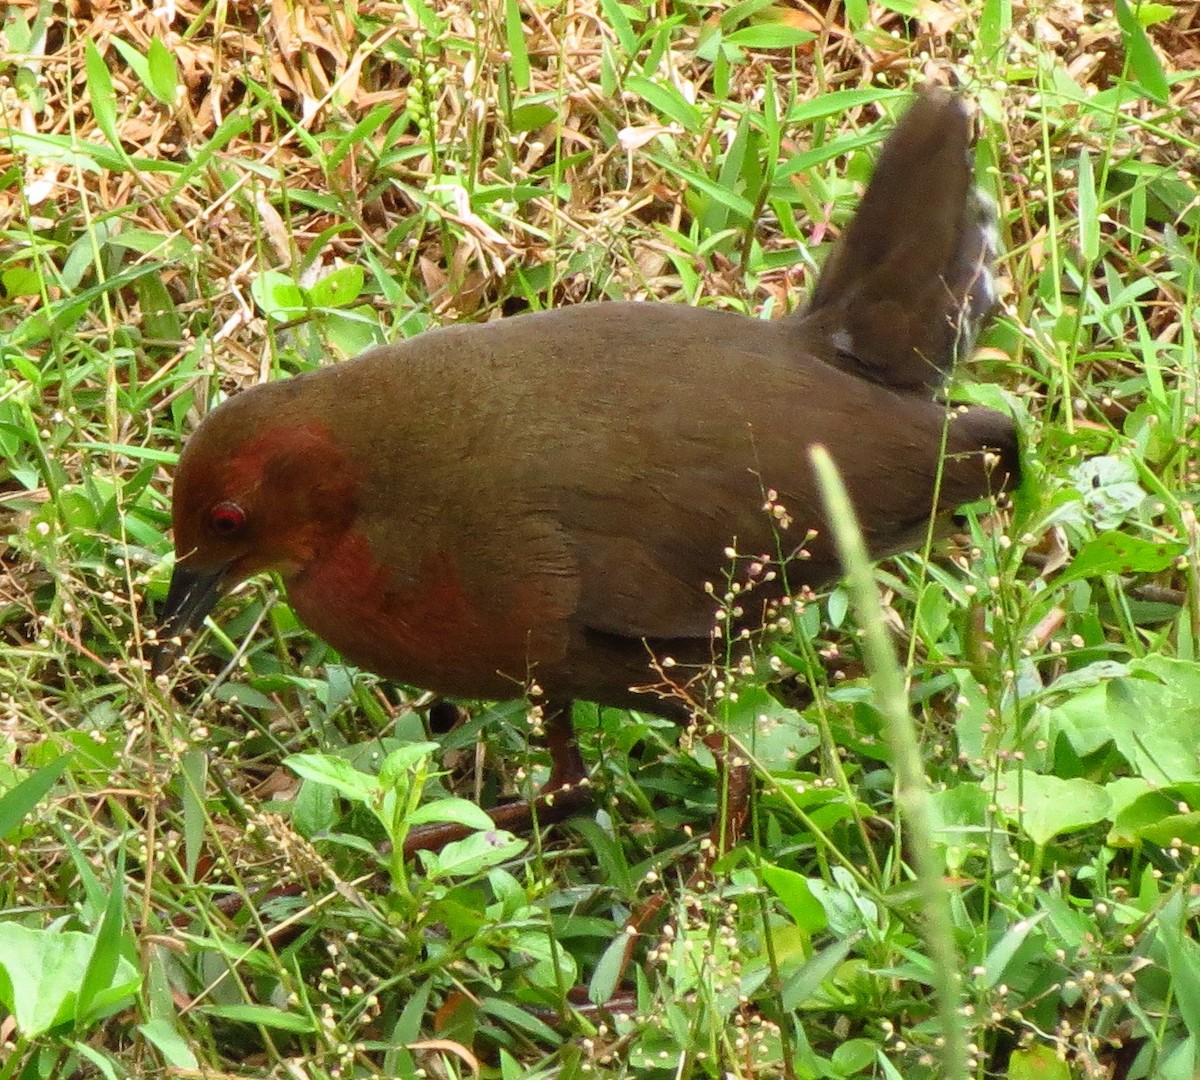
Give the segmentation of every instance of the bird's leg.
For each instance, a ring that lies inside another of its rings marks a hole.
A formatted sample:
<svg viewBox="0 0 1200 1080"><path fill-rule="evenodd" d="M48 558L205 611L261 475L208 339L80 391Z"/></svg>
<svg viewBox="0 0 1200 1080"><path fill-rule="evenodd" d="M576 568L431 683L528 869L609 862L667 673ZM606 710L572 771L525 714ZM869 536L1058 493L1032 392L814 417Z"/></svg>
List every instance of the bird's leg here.
<svg viewBox="0 0 1200 1080"><path fill-rule="evenodd" d="M587 806L592 798L586 768L580 753L571 717L571 702L548 703L544 710L545 740L551 756L551 771L549 779L535 798L506 804L488 811L497 829L526 834L534 825L543 826L561 822ZM405 840L404 851L406 856L421 850L439 850L448 843L465 838L474 831L457 824L447 823L420 827L411 831Z"/></svg>

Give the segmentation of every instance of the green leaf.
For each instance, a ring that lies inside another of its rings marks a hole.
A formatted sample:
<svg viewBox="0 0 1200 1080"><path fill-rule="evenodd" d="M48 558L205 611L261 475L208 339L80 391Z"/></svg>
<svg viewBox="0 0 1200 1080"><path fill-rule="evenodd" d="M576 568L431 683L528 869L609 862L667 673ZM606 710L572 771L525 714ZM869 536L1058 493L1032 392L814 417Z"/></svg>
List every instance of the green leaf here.
<svg viewBox="0 0 1200 1080"><path fill-rule="evenodd" d="M197 869L205 844L205 834L208 822L204 798L207 782L209 760L206 751L199 749L184 751L181 763L181 775L185 871L188 882L195 882Z"/></svg>
<svg viewBox="0 0 1200 1080"><path fill-rule="evenodd" d="M125 1069L117 1070L115 1063L107 1054L85 1043L74 1040L66 1042L85 1059L95 1066L104 1080L124 1080L128 1075Z"/></svg>
<svg viewBox="0 0 1200 1080"><path fill-rule="evenodd" d="M251 295L262 312L269 318L282 322L302 317L308 313L309 306L302 290L289 276L278 271L268 270L255 276L251 281L250 289Z"/></svg>
<svg viewBox="0 0 1200 1080"><path fill-rule="evenodd" d="M317 1027L308 1016L285 1012L274 1007L250 1004L232 1004L221 1006L200 1006L198 1010L208 1015L238 1022L297 1033L313 1033Z"/></svg>
<svg viewBox="0 0 1200 1080"><path fill-rule="evenodd" d="M0 927L0 1003L11 1013L19 1031L31 1039L77 1017L78 994L95 947L96 936L82 932L27 928L14 922L1 922ZM106 1011L127 1003L141 981L136 969L125 957L120 957L109 985L93 999L93 1016L96 1007L103 1005Z"/></svg>
<svg viewBox="0 0 1200 1080"><path fill-rule="evenodd" d="M39 296L41 293L42 275L32 268L17 266L0 271L0 285L6 298L13 298L27 296Z"/></svg>
<svg viewBox="0 0 1200 1080"><path fill-rule="evenodd" d="M1015 1049L1009 1057L1007 1080L1071 1080L1072 1074L1069 1065L1060 1058L1055 1050L1045 1045L1035 1045L1026 1049Z"/></svg>
<svg viewBox="0 0 1200 1080"><path fill-rule="evenodd" d="M1187 552L1186 543L1163 540L1146 540L1118 531L1110 531L1098 535L1084 545L1058 580L1059 586L1075 580L1097 577L1107 574L1157 573L1168 568Z"/></svg>
<svg viewBox="0 0 1200 1080"><path fill-rule="evenodd" d="M809 934L818 933L829 924L824 908L814 895L807 879L795 871L770 864L763 864L759 871L765 884L771 889L787 911L794 923Z"/></svg>
<svg viewBox="0 0 1200 1080"><path fill-rule="evenodd" d="M573 824L573 828L577 830L591 847L602 878L609 889L614 890L618 897L632 905L637 894L637 886L622 846L611 833L601 826L593 817L579 816Z"/></svg>
<svg viewBox="0 0 1200 1080"><path fill-rule="evenodd" d="M1200 946L1190 935L1190 917L1184 902L1183 891L1176 889L1164 906L1158 920L1159 933L1167 958L1167 965L1179 1012L1193 1040L1200 1040Z"/></svg>
<svg viewBox="0 0 1200 1080"><path fill-rule="evenodd" d="M172 298L160 274L148 274L138 278L134 284L142 314L142 331L146 339L161 343L176 343L185 336L182 324Z"/></svg>
<svg viewBox="0 0 1200 1080"><path fill-rule="evenodd" d="M369 305L361 305L329 315L321 323L329 342L343 358L356 356L382 339L382 334L375 309Z"/></svg>
<svg viewBox="0 0 1200 1080"><path fill-rule="evenodd" d="M782 1008L790 1012L802 1006L816 994L822 984L838 967L862 937L862 931L856 931L834 941L812 957L788 980L781 991L780 1002Z"/></svg>
<svg viewBox="0 0 1200 1080"><path fill-rule="evenodd" d="M725 42L730 45L746 48L762 50L792 48L803 45L815 39L816 34L811 31L781 23L764 23L739 29L725 35Z"/></svg>
<svg viewBox="0 0 1200 1080"><path fill-rule="evenodd" d="M74 754L63 754L48 765L43 766L0 797L0 841L6 840L15 831L25 818L38 804L71 762Z"/></svg>
<svg viewBox="0 0 1200 1080"><path fill-rule="evenodd" d="M531 82L531 70L524 37L520 6L517 0L505 0L505 30L507 47L509 55L509 68L514 86L521 91L528 90Z"/></svg>
<svg viewBox="0 0 1200 1080"><path fill-rule="evenodd" d="M437 742L419 741L404 744L389 752L380 767L379 774L380 783L389 789L395 787L398 779L412 774L425 763L428 758L441 747Z"/></svg>
<svg viewBox="0 0 1200 1080"><path fill-rule="evenodd" d="M1097 206L1097 199L1091 157L1085 148L1080 151L1078 162L1078 196L1081 250L1085 260L1090 263L1096 261L1099 255L1099 216Z"/></svg>
<svg viewBox="0 0 1200 1080"><path fill-rule="evenodd" d="M734 700L725 700L720 703L720 716L723 729L736 738L770 773L791 768L794 762L817 749L820 744L820 736L816 728L797 711L783 704L762 685L745 685Z"/></svg>
<svg viewBox="0 0 1200 1080"><path fill-rule="evenodd" d="M286 757L282 763L303 779L331 787L346 798L357 803L368 803L382 793L383 787L378 778L357 770L343 758L322 754L299 754Z"/></svg>
<svg viewBox="0 0 1200 1080"><path fill-rule="evenodd" d="M315 283L309 290L309 300L312 306L319 308L337 308L349 306L359 298L365 281L365 271L360 265L350 264L335 269Z"/></svg>
<svg viewBox="0 0 1200 1080"><path fill-rule="evenodd" d="M89 38L85 44L85 69L89 100L98 126L113 148L123 152L116 121L117 115L115 94L110 74L105 61L94 42Z"/></svg>
<svg viewBox="0 0 1200 1080"><path fill-rule="evenodd" d="M108 993L121 963L122 955L124 916L125 848L120 848L101 925L95 936L95 943L79 989L78 1010L80 1020L102 1017L112 1003Z"/></svg>
<svg viewBox="0 0 1200 1080"><path fill-rule="evenodd" d="M984 967L984 985L990 989L1001 983L1009 972L1010 965L1034 927L1046 917L1044 912L1039 912L1030 917L1015 921L989 950Z"/></svg>
<svg viewBox="0 0 1200 1080"><path fill-rule="evenodd" d="M490 830L494 828L494 823L488 814L475 803L467 799L455 797L446 797L437 799L418 808L404 818L407 825L416 826L432 823L453 823L475 830Z"/></svg>
<svg viewBox="0 0 1200 1080"><path fill-rule="evenodd" d="M1153 98L1164 105L1169 101L1170 88L1160 62L1148 37L1126 0L1115 0L1115 11L1124 42L1126 56L1131 70L1138 84Z"/></svg>
<svg viewBox="0 0 1200 1080"><path fill-rule="evenodd" d="M540 1019L511 1002L495 997L484 997L481 1002L482 1011L503 1020L506 1024L527 1032L534 1038L548 1045L556 1045L561 1039L560 1034Z"/></svg>
<svg viewBox="0 0 1200 1080"><path fill-rule="evenodd" d="M515 858L528 846L528 841L518 838L507 832L493 828L447 844L440 852L423 851L419 853L427 878L432 881L453 877L470 877Z"/></svg>
<svg viewBox="0 0 1200 1080"><path fill-rule="evenodd" d="M1014 769L1000 774L996 801L1007 818L1016 825L1038 846L1043 846L1057 835L1082 829L1105 819L1111 809L1111 801L1107 792L1097 784L1081 778L1065 780L1055 776Z"/></svg>
<svg viewBox="0 0 1200 1080"><path fill-rule="evenodd" d="M937 843L945 846L946 868L952 873L957 873L972 854L985 855L989 844L988 811L990 797L978 784L964 782L942 790L931 792L929 798L932 832Z"/></svg>
<svg viewBox="0 0 1200 1080"><path fill-rule="evenodd" d="M836 1067L836 1075L840 1077L849 1077L866 1071L875 1062L879 1049L876 1043L866 1038L856 1038L839 1043L831 1056L831 1063Z"/></svg>
<svg viewBox="0 0 1200 1080"><path fill-rule="evenodd" d="M629 60L633 58L637 52L638 38L619 0L601 0L601 6L606 20L614 32L621 47L625 59Z"/></svg>
<svg viewBox="0 0 1200 1080"><path fill-rule="evenodd" d="M678 162L659 154L648 152L645 156L677 177L687 186L699 192L737 214L745 222L750 221L755 211L755 206L751 201L724 189L721 185L695 170L685 168Z"/></svg>
<svg viewBox="0 0 1200 1080"><path fill-rule="evenodd" d="M738 0L720 14L719 24L722 31L728 32L734 30L742 24L746 23L773 5L776 0Z"/></svg>
<svg viewBox="0 0 1200 1080"><path fill-rule="evenodd" d="M199 1063L188 1042L166 1018L156 1018L138 1026L137 1030L162 1056L167 1065L176 1070L198 1070Z"/></svg>
<svg viewBox="0 0 1200 1080"><path fill-rule="evenodd" d="M559 116L559 111L550 104L534 102L521 104L512 109L511 126L515 132L525 132L536 131L554 122Z"/></svg>
<svg viewBox="0 0 1200 1080"><path fill-rule="evenodd" d="M1127 762L1133 774L1160 786L1200 779L1200 767L1195 750L1200 738L1200 664L1152 654L1129 664L1130 676L1106 680L1071 696L1053 708L1043 708L1034 722L1047 721L1047 736L1051 743L1061 734L1068 738L1078 754L1086 757L1111 742Z"/></svg>
<svg viewBox="0 0 1200 1080"><path fill-rule="evenodd" d="M1200 810L1189 809L1200 805L1200 785L1192 783L1147 791L1122 806L1116 815L1109 838L1110 843L1128 845L1144 840L1162 848L1177 843L1189 847L1200 844Z"/></svg>
<svg viewBox="0 0 1200 1080"><path fill-rule="evenodd" d="M178 71L176 57L159 38L155 37L151 41L147 51L148 68L146 84L151 93L164 105L170 108L175 107L178 87Z"/></svg>
<svg viewBox="0 0 1200 1080"><path fill-rule="evenodd" d="M995 54L1005 43L1008 36L1011 32L1012 20L1011 0L984 0L980 16L978 35L981 48L984 55Z"/></svg>
<svg viewBox="0 0 1200 1080"><path fill-rule="evenodd" d="M625 89L641 98L651 105L662 118L678 123L688 132L696 132L702 125L702 112L695 106L688 102L675 86L655 81L641 75L631 74L626 81Z"/></svg>
<svg viewBox="0 0 1200 1080"><path fill-rule="evenodd" d="M1141 2L1136 6L1136 13L1139 23L1144 29L1171 20L1178 11L1173 5L1166 3Z"/></svg>
<svg viewBox="0 0 1200 1080"><path fill-rule="evenodd" d="M631 939L626 933L620 932L609 942L595 968L588 986L588 1000L596 1005L601 1005L610 1000L616 990L626 964L626 958L631 946Z"/></svg>
<svg viewBox="0 0 1200 1080"><path fill-rule="evenodd" d="M117 37L110 37L109 41L126 62L140 83L147 86L149 82L149 66L147 58L140 53L133 45Z"/></svg>

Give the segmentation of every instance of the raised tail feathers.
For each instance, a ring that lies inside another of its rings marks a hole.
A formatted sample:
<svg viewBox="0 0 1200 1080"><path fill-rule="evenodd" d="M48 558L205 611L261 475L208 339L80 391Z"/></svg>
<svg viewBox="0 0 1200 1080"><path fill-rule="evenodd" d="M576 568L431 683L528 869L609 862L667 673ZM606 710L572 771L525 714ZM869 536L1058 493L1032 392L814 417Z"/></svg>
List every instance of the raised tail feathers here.
<svg viewBox="0 0 1200 1080"><path fill-rule="evenodd" d="M969 353L996 300L992 270L998 234L989 201L974 186L971 159L972 124L959 98L943 89L925 89L887 140L860 207L828 259L808 305L798 317L804 322L806 339L819 341L823 358L842 369L899 391L926 391L940 385L957 360Z"/></svg>

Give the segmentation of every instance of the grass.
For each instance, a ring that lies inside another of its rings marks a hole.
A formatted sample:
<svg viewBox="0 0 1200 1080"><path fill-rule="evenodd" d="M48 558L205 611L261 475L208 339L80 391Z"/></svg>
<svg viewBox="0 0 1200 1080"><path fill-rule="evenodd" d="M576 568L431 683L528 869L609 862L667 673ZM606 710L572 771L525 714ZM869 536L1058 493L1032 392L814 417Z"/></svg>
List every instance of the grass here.
<svg viewBox="0 0 1200 1080"><path fill-rule="evenodd" d="M1194 941L1200 844L1200 592L1196 578L1198 129L1194 3L1099 10L990 1L967 9L850 3L820 19L807 8L761 4L430 5L82 8L71 22L52 4L9 7L0 52L0 507L6 538L0 590L0 1077L846 1077L1193 1077L1200 1054L1200 949ZM894 559L876 572L921 741L933 845L913 853L894 793L898 772L843 588L795 605L791 626L731 678L722 720L755 764L752 830L705 878L691 878L691 860L717 809L712 761L700 741L653 717L580 707L578 722L598 788L598 813L523 846L474 843L411 867L386 852L419 813L470 814L446 795L495 797L545 773L521 706L485 706L430 746L419 696L352 670L303 630L267 580L242 588L165 686L146 673L147 609L162 603L169 570L170 465L196 417L222 395L445 322L620 296L724 306L769 317L794 307L856 200L879 140L927 68L954 75L980 111L979 176L1001 205L1003 309L955 392L1016 414L1028 447L1029 479L1011 515L975 516L956 547ZM967 1052L947 1067L922 903L910 866L932 861L946 883ZM762 688L768 670L789 676L788 707Z"/></svg>

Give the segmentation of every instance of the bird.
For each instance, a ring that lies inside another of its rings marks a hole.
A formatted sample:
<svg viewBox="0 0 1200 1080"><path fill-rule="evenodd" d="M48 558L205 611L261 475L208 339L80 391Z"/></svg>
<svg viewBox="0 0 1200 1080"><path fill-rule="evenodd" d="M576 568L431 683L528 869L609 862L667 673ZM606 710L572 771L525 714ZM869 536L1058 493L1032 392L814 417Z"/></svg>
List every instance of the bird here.
<svg viewBox="0 0 1200 1080"><path fill-rule="evenodd" d="M971 118L957 93L926 87L887 138L859 208L832 248L806 305L773 319L664 301L601 301L437 329L229 397L201 421L179 456L173 491L174 564L158 629L157 673L174 661L181 636L199 627L221 597L247 577L276 572L299 619L354 665L452 700L495 701L539 694L552 770L537 799L492 810L497 827L518 829L571 814L586 804L586 768L572 727L572 702L583 701L686 721L698 707L687 674L711 669L723 582L746 581L735 627L757 627L780 597L834 582L841 573L809 457L813 445L825 446L844 478L873 558L919 546L933 517L1017 484L1021 472L1018 433L1011 417L984 407L950 407L937 394L956 362L969 353L994 304L995 223L973 180ZM419 832L405 850L439 845L462 832L433 826Z"/></svg>

